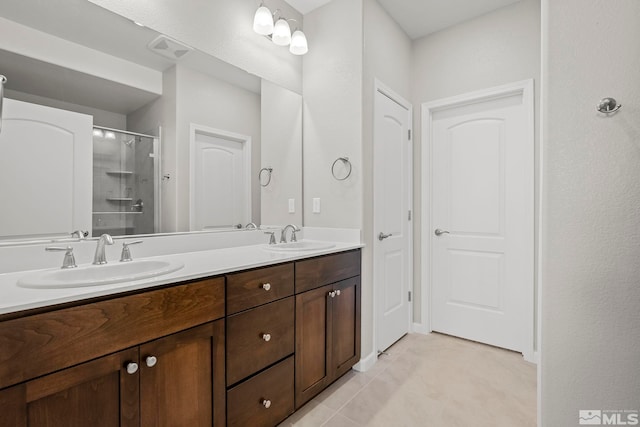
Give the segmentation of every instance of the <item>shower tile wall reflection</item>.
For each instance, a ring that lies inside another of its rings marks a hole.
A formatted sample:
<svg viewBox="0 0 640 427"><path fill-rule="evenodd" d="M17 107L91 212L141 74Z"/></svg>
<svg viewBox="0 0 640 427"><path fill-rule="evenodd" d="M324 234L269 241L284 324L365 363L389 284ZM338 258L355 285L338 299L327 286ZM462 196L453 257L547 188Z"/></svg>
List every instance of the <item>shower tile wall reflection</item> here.
<svg viewBox="0 0 640 427"><path fill-rule="evenodd" d="M98 236L105 233L115 235L147 234L156 232L156 198L154 137L141 136L119 131L95 128L93 134L93 205L92 236Z"/></svg>

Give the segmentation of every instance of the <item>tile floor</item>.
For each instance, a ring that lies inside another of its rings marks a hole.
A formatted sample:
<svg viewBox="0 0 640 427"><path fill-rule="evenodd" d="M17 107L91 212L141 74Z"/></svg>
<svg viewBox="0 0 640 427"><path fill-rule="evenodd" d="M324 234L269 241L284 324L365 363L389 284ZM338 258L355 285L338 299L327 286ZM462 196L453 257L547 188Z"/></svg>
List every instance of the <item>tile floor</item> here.
<svg viewBox="0 0 640 427"><path fill-rule="evenodd" d="M536 425L536 366L523 360L521 354L436 333L428 335L411 334L406 336L388 350L389 356L382 355L369 371L361 373L352 370L283 422L279 426L340 427L367 426L405 427L475 427L488 426L523 427Z"/></svg>

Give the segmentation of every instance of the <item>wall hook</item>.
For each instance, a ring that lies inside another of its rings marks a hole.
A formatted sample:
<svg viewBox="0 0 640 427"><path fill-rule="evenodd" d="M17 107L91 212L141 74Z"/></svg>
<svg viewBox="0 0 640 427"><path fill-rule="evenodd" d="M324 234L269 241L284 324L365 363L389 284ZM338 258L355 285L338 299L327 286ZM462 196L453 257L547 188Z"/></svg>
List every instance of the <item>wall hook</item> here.
<svg viewBox="0 0 640 427"><path fill-rule="evenodd" d="M604 114L612 114L616 112L622 108L622 104L618 104L614 98L607 97L602 99L596 107L597 111Z"/></svg>

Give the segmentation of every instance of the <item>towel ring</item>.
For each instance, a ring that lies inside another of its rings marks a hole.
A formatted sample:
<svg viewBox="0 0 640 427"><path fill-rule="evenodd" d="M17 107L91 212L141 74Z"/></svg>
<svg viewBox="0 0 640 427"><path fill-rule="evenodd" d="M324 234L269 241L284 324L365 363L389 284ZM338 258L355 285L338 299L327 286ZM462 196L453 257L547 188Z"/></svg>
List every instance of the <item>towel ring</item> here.
<svg viewBox="0 0 640 427"><path fill-rule="evenodd" d="M265 167L260 170L259 175L259 181L261 186L264 187L268 186L270 184L272 177L273 168L271 168ZM263 184L262 175L263 177L263 172L267 172L268 175L266 183Z"/></svg>
<svg viewBox="0 0 640 427"><path fill-rule="evenodd" d="M347 179L351 175L352 171L352 165L348 157L338 157L333 163L331 168L331 172L334 178L339 181L343 181ZM337 177L335 169L336 165L340 160L348 170L346 176L342 177Z"/></svg>

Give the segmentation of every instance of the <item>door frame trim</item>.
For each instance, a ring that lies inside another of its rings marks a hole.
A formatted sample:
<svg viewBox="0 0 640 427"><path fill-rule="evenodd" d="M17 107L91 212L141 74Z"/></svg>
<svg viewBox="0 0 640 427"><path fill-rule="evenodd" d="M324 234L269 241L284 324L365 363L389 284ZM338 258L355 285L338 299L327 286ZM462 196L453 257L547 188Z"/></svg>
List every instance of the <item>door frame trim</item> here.
<svg viewBox="0 0 640 427"><path fill-rule="evenodd" d="M376 94L380 93L399 105L407 109L409 117L408 127L411 131L411 137L409 147L409 178L408 182L409 188L409 207L412 212L412 218L409 222L409 227L408 236L409 240L408 247L408 289L412 294L412 300L409 304L409 315L407 321L407 330L409 333L413 332L413 318L415 298L413 268L414 270L413 249L414 237L415 229L414 225L415 219L415 210L413 193L414 187L413 180L414 166L414 153L413 106L410 102L376 78L374 80L373 103L373 138L372 145L374 145L376 135L375 130ZM376 275L372 273L373 279L373 296L372 300L373 306L373 354L377 359L378 351L378 308L379 288L380 282L376 279ZM375 264L377 250L376 249L375 241L377 238L375 231L375 211L373 209L371 234L372 248L372 258ZM372 200L372 204L375 196L375 180L373 185ZM373 157L375 154L375 147L372 147L372 164L375 165Z"/></svg>
<svg viewBox="0 0 640 427"><path fill-rule="evenodd" d="M251 178L251 156L252 152L251 141L251 136L244 135L210 127L194 123L190 123L189 138L189 187L188 191L189 197L189 231L201 231L199 230L194 230L195 224L195 179L194 174L195 168L196 152L195 148L196 140L196 136L198 133L235 141L243 144L243 152L245 171L245 177L244 202L247 207L243 223L249 222L252 217Z"/></svg>
<svg viewBox="0 0 640 427"><path fill-rule="evenodd" d="M534 334L536 321L534 309L535 279L535 182L536 178L535 167L534 79L529 79L424 103L421 105L422 141L421 167L422 171L421 184L421 234L420 238L422 251L421 276L421 323L416 325L416 330L422 333L432 333L431 310L432 300L431 296L432 288L431 264L432 260L431 231L433 229L431 204L433 192L432 183L433 183L432 120L435 112L514 95L522 95L527 117L527 127L526 150L529 154L530 171L527 175L531 178L527 197L530 201L530 209L527 209L526 223L530 224L529 232L531 245L527 250L527 257L530 261L527 266L530 278L527 282L525 319L527 319L525 327L526 340L523 355L525 360L535 362L534 348L535 340Z"/></svg>

